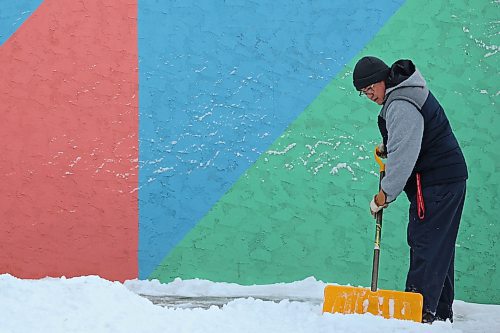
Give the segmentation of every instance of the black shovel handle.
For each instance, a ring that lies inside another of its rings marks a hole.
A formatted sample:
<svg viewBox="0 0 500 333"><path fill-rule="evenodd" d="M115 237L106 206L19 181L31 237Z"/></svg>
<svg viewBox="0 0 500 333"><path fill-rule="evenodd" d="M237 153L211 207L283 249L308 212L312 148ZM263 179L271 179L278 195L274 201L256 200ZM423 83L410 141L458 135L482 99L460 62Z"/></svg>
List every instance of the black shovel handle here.
<svg viewBox="0 0 500 333"><path fill-rule="evenodd" d="M376 229L375 236L374 253L372 270L371 291L373 292L377 291L379 266L380 249L381 237L382 223L383 209L376 213ZM375 151L375 158L380 167L379 192L381 188L381 182L385 175L385 165L377 154L377 148Z"/></svg>

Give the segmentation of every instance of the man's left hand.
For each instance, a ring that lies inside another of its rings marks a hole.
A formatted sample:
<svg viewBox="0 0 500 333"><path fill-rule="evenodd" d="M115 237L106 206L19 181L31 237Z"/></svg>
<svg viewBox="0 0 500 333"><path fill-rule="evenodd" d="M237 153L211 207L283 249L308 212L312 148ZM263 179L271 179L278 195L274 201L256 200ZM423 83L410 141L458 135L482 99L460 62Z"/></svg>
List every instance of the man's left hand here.
<svg viewBox="0 0 500 333"><path fill-rule="evenodd" d="M377 213L381 210L388 207L388 205L386 202L386 196L385 194L381 189L378 194L376 194L370 203L370 210L373 217L376 218Z"/></svg>

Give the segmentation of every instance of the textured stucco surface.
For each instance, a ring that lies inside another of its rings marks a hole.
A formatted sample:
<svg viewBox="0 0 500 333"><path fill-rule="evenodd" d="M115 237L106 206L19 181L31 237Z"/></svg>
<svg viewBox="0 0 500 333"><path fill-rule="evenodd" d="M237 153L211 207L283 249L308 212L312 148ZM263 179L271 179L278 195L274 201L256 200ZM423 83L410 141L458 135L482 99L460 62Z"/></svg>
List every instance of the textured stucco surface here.
<svg viewBox="0 0 500 333"><path fill-rule="evenodd" d="M377 107L366 99L360 99L352 88L351 69L357 58L369 54L377 55L389 62L405 57L413 59L428 81L430 87L444 106L463 149L470 169L470 176L467 200L457 247L456 272L457 298L477 302L500 303L498 263L500 250L497 239L500 234L497 213L499 209L498 198L500 156L496 147L499 138L498 80L492 79L498 75L498 24L495 18L499 4L494 2L446 1L414 1L406 2L376 36L321 93L239 180L167 257L151 277L167 281L176 276L238 282L247 284L297 280L312 275L324 281L369 286L373 246L374 224L368 213L368 201L377 188L377 167L372 158L372 147L380 140L376 125ZM408 205L403 195L387 211L384 217L380 279L379 286L385 289L402 289L407 269L406 220Z"/></svg>
<svg viewBox="0 0 500 333"><path fill-rule="evenodd" d="M305 108L356 53L369 41L403 1L380 1L376 4L363 1L287 1L257 2L242 0L228 2L218 1L190 1L160 2L139 1L140 111L140 202L139 263L140 277L146 278L161 261L234 183Z"/></svg>
<svg viewBox="0 0 500 333"><path fill-rule="evenodd" d="M12 36L12 35L36 9L42 2L44 0L20 0L16 1L0 1L0 45L2 45L6 40Z"/></svg>
<svg viewBox="0 0 500 333"><path fill-rule="evenodd" d="M0 48L0 111L1 173L0 202L0 271L27 278L97 274L106 278L122 280L137 277L137 160L138 156L137 119L137 39L136 28L137 6L135 1L78 1L46 0L38 8Z"/></svg>

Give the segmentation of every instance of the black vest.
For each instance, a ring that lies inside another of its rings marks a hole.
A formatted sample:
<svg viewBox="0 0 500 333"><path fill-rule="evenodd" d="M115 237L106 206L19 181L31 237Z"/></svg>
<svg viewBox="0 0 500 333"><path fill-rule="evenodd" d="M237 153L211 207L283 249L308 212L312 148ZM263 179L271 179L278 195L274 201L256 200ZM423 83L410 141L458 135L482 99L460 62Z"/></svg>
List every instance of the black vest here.
<svg viewBox="0 0 500 333"><path fill-rule="evenodd" d="M424 119L424 129L420 152L413 171L406 184L404 190L409 197L416 193L416 173L421 173L422 187L438 184L449 183L466 180L468 176L467 168L465 160L461 150L442 107L429 90L428 96L421 108L409 99L403 97L387 98L389 104L394 100L405 100L413 104L422 115ZM388 133L385 119L379 116L378 123L381 134L388 151L391 149L387 145Z"/></svg>

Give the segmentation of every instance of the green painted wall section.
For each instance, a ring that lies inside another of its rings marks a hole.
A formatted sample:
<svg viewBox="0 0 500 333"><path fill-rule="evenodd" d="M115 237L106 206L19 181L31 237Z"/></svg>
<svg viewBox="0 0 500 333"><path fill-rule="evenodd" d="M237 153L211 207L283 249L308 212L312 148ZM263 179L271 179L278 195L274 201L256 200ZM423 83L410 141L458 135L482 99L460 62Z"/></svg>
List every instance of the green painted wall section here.
<svg viewBox="0 0 500 333"><path fill-rule="evenodd" d="M500 303L499 244L500 234L498 193L500 188L500 151L497 146L500 141L500 118L498 105L498 22L499 4L492 1L432 1L410 0L402 7L362 52L346 66L346 71L336 77L270 148L243 176L168 256L150 277L168 281L176 277L209 279L215 281L229 281L244 284L257 284L296 281L312 275L324 281L346 284L369 286L373 251L374 222L368 212L368 203L378 186L377 166L372 157L372 149L380 140L375 119L380 108L365 98L358 97L352 86L351 71L356 60L363 55L376 55L391 63L400 58L411 58L426 78L430 87L445 108L466 156L470 171L467 200L457 247L456 272L457 299L484 303ZM403 193L386 212L384 220L379 288L403 290L408 264L408 249L406 243L407 200Z"/></svg>

